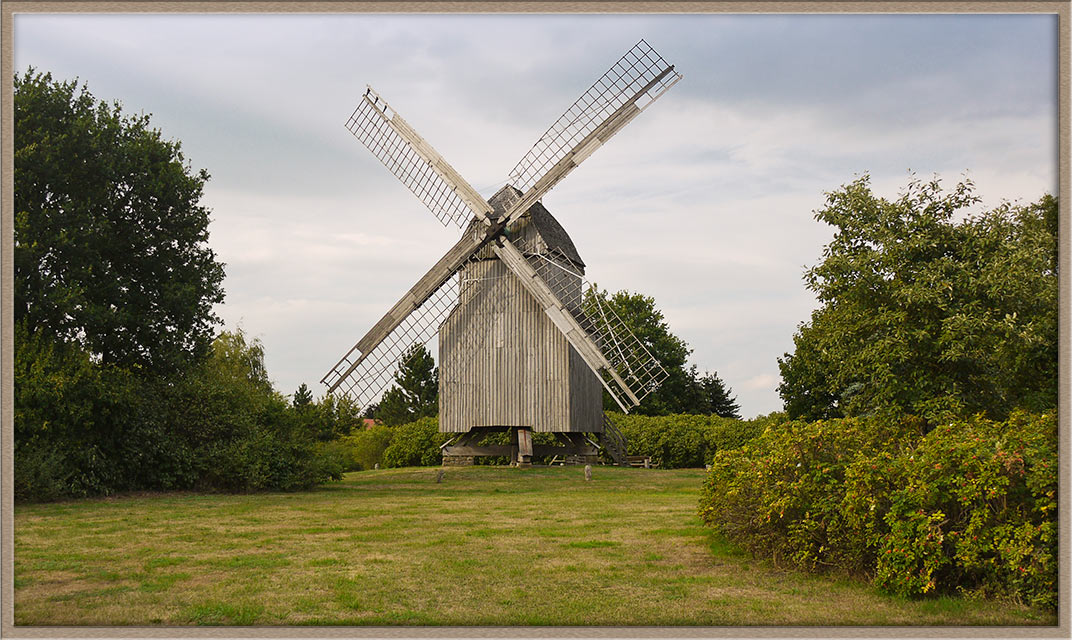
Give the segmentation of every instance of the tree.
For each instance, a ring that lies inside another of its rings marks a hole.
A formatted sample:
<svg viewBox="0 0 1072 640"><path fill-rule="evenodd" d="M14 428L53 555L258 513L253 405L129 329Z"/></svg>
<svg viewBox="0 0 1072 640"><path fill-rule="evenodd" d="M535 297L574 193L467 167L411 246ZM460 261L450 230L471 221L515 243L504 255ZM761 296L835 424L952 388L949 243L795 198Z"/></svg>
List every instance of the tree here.
<svg viewBox="0 0 1072 640"><path fill-rule="evenodd" d="M726 418L740 419L739 406L735 399L731 395L731 391L718 376L717 372L707 373L696 380L701 393L701 401L698 408L694 413L709 415L715 415Z"/></svg>
<svg viewBox="0 0 1072 640"><path fill-rule="evenodd" d="M124 116L118 103L97 102L83 84L53 81L51 75L30 70L14 81L14 319L65 342L78 343L101 361L165 372L206 355L218 320L211 306L223 301L223 267L207 244L209 211L199 203L208 174L203 170L194 172L185 161L178 142L164 140L159 131L149 127L149 115Z"/></svg>
<svg viewBox="0 0 1072 640"><path fill-rule="evenodd" d="M1057 358L1057 200L1048 195L1032 205L1004 204L994 210L964 217L964 209L978 202L970 181L961 182L950 192L943 191L937 179L926 183L913 179L894 202L873 196L867 175L827 195L826 206L816 212L816 218L837 228L833 239L824 249L822 262L805 272L805 283L822 304L794 335L794 351L778 361L783 379L779 389L790 417L822 418L890 411L929 415L939 410L984 411L999 419L1016 407L1040 409L1056 406Z"/></svg>
<svg viewBox="0 0 1072 640"><path fill-rule="evenodd" d="M401 356L398 372L395 375L395 385L384 394L380 401L375 417L386 425L393 426L412 422L422 417L436 416L438 412L438 370L430 353L422 344L416 343Z"/></svg>
<svg viewBox="0 0 1072 640"><path fill-rule="evenodd" d="M312 427L317 439L323 441L336 439L360 431L363 427L363 418L361 409L351 397L345 393L337 396L333 394L327 394L314 405L315 409L310 414L316 422Z"/></svg>
<svg viewBox="0 0 1072 640"><path fill-rule="evenodd" d="M301 428L286 397L274 389L266 372L263 344L257 338L248 338L241 329L222 332L214 341L209 355L174 388L174 406L183 408L171 417L169 426L184 437L197 471L195 487L243 491L271 489L292 490L307 488L331 478L341 477L342 461L339 453L321 447L314 436Z"/></svg>
<svg viewBox="0 0 1072 640"><path fill-rule="evenodd" d="M292 406L296 409L301 409L309 406L313 404L313 397L311 392L305 383L302 383L296 391L293 397Z"/></svg>
<svg viewBox="0 0 1072 640"><path fill-rule="evenodd" d="M646 396L633 412L644 415L665 415L675 413L716 414L725 417L738 417L738 406L717 374L707 374L700 376L695 365L690 368L685 366L691 350L685 342L671 332L661 311L656 307L654 298L623 290L611 294L594 286L586 292L585 306L589 309L607 309L613 311L646 349L666 369L668 376L658 389ZM617 409L617 404L604 393L604 407L611 410Z"/></svg>

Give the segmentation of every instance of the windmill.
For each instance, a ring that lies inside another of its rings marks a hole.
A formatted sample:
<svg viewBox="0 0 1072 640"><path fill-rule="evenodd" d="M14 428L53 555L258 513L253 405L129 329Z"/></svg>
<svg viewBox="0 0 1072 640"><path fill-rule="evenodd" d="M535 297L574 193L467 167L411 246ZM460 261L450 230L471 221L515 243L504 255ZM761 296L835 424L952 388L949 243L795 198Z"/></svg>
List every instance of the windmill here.
<svg viewBox="0 0 1072 640"><path fill-rule="evenodd" d="M592 457L601 445L618 464L626 464L624 438L601 410L604 389L626 413L663 382L668 373L583 279L585 265L565 230L540 202L542 195L683 77L642 39L598 79L544 134L512 170L509 183L486 201L369 86L345 126L445 224L465 229L460 238L321 380L331 392L347 392L363 407L376 399L391 382L404 354L438 336L440 374L439 431L458 434L443 446L444 464L468 464L475 456L504 455L524 466L535 456ZM480 445L488 433L510 432L509 445ZM532 444L532 431L554 433L556 445Z"/></svg>

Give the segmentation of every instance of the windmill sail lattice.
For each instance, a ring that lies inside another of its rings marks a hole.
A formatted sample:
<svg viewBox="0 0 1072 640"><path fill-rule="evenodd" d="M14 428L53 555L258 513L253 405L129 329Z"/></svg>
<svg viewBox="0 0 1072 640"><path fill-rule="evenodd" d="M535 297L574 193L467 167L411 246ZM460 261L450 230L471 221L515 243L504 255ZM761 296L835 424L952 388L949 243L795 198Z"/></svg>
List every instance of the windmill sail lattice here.
<svg viewBox="0 0 1072 640"><path fill-rule="evenodd" d="M394 381L396 373L405 365L404 354L415 344L427 345L436 335L445 318L456 308L478 296L489 300L492 309L501 304L501 299L496 295L502 284L495 280L477 280L461 276L464 265L452 275L371 350L363 354L355 345L321 381L332 391L338 390L347 394L360 406L367 406L375 401ZM471 354L483 347L487 335L481 332L466 333L466 352ZM471 264L476 261L474 255L465 264Z"/></svg>
<svg viewBox="0 0 1072 640"><path fill-rule="evenodd" d="M444 225L451 224L462 227L475 215L482 220L490 210L482 197L465 182L441 156L437 153L369 86L345 127L374 154L403 184L413 192Z"/></svg>
<svg viewBox="0 0 1072 640"><path fill-rule="evenodd" d="M531 246L522 245L518 248L528 257L535 270L548 285L602 353L617 375L613 376L604 371L600 372L605 387L623 409L638 403L661 384L669 374L614 310L601 300L598 290L581 275L580 268L564 256L540 253ZM582 286L574 285L579 278ZM626 386L622 386L619 380L624 381Z"/></svg>
<svg viewBox="0 0 1072 640"><path fill-rule="evenodd" d="M599 126L623 106L635 104L637 111L644 109L676 83L682 76L642 39L620 59L581 96L540 138L530 151L519 161L510 174L512 184L523 192L535 185L547 172Z"/></svg>

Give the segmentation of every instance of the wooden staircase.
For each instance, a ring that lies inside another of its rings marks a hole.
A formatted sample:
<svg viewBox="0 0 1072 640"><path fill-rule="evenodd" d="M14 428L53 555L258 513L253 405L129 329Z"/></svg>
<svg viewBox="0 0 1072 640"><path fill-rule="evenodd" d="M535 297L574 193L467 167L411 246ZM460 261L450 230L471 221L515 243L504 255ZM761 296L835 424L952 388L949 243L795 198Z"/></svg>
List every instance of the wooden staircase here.
<svg viewBox="0 0 1072 640"><path fill-rule="evenodd" d="M603 430L599 435L599 443L615 463L619 466L632 466L627 458L627 442L625 437L609 418L605 412L603 415Z"/></svg>

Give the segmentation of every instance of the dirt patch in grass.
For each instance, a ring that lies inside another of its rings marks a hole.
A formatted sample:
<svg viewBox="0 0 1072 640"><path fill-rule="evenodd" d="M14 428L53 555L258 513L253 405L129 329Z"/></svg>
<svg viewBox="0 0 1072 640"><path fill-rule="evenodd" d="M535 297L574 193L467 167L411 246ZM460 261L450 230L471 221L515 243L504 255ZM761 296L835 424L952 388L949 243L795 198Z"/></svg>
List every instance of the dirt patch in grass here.
<svg viewBox="0 0 1072 640"><path fill-rule="evenodd" d="M912 602L883 596L864 583L781 571L752 560L702 527L695 514L702 471L596 468L589 483L578 468L531 469L478 467L446 470L442 483L435 483L435 469L386 470L349 474L342 483L302 494L219 495L158 494L15 508L15 620L17 625L982 625L1054 624L1053 616L1013 604L950 599Z"/></svg>

